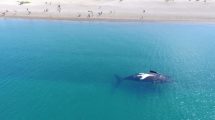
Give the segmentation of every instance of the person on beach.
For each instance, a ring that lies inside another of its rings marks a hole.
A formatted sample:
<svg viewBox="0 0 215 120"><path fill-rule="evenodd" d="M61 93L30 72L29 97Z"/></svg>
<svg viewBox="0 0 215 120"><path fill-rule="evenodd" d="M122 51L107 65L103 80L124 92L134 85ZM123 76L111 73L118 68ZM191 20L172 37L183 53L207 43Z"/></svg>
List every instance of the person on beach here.
<svg viewBox="0 0 215 120"><path fill-rule="evenodd" d="M57 7L57 10L60 14L61 10L61 6L60 3Z"/></svg>
<svg viewBox="0 0 215 120"><path fill-rule="evenodd" d="M0 16L6 16L6 13L10 12L7 10L6 11L1 13L2 15Z"/></svg>
<svg viewBox="0 0 215 120"><path fill-rule="evenodd" d="M30 12L28 8L26 9L28 13L29 16L31 14L31 10Z"/></svg>
<svg viewBox="0 0 215 120"><path fill-rule="evenodd" d="M82 14L78 13L77 17L81 17L81 15Z"/></svg>
<svg viewBox="0 0 215 120"><path fill-rule="evenodd" d="M6 14L7 13L3 12L2 11L1 16L5 16Z"/></svg>
<svg viewBox="0 0 215 120"><path fill-rule="evenodd" d="M144 17L144 15L146 11L144 8L142 12L143 14L141 17L142 20Z"/></svg>
<svg viewBox="0 0 215 120"><path fill-rule="evenodd" d="M46 8L45 10L44 8L44 13L48 12L48 8Z"/></svg>
<svg viewBox="0 0 215 120"><path fill-rule="evenodd" d="M88 12L93 18L93 11L88 10Z"/></svg>
<svg viewBox="0 0 215 120"><path fill-rule="evenodd" d="M104 13L102 11L100 12L98 12L98 16L100 16Z"/></svg>

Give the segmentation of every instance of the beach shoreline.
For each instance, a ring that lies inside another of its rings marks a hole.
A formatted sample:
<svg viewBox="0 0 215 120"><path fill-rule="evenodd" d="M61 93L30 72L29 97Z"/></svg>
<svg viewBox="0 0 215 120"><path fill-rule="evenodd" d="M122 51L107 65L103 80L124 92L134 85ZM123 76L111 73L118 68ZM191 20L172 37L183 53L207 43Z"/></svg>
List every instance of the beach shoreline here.
<svg viewBox="0 0 215 120"><path fill-rule="evenodd" d="M37 20L60 21L66 21L83 22L128 22L145 23L184 23L182 24L186 23L193 24L198 23L198 24L200 23L215 24L215 19L149 19L145 20L131 19L104 19L106 18L102 19L101 18L99 19L95 19L79 18L59 18L55 17L57 18L41 17L24 17L26 16L15 17L11 16L13 17L6 16L8 17L0 17L0 20Z"/></svg>
<svg viewBox="0 0 215 120"><path fill-rule="evenodd" d="M82 21L94 21L127 22L200 22L215 23L215 15L213 12L215 9L215 1L211 0L207 2L201 1L192 1L178 0L167 2L163 0L154 0L150 1L146 0L134 0L133 2L130 0L120 2L115 0L110 1L106 0L101 1L91 0L86 1L88 2L83 2L80 0L64 0L60 2L54 1L50 2L50 1L46 2L39 0L35 1L33 0L29 3L23 5L19 5L16 1L10 0L9 2L5 2L5 0L1 0L0 3L0 19L34 19L57 20Z"/></svg>

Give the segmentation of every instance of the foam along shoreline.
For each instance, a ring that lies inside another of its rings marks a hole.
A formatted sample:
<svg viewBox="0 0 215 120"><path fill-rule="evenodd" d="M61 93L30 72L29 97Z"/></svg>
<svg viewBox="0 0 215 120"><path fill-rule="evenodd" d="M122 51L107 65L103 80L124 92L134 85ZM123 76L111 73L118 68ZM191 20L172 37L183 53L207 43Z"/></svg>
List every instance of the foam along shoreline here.
<svg viewBox="0 0 215 120"><path fill-rule="evenodd" d="M215 15L213 11L215 11L215 0L201 0L197 1L191 0L120 0L99 0L101 1L95 0L64 0L60 1L56 0L48 1L36 0L22 1L26 3L20 5L20 1L18 2L14 0L0 0L0 18L16 18L39 19L45 19L68 20L96 20L119 21L194 21L215 22Z"/></svg>

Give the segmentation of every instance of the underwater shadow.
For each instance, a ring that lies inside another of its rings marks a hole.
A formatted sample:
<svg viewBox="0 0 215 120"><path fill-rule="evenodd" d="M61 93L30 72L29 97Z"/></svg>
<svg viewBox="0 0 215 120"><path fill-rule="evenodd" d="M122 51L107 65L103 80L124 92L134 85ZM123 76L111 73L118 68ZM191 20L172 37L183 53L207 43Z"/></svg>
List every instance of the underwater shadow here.
<svg viewBox="0 0 215 120"><path fill-rule="evenodd" d="M172 83L149 83L133 81L128 81L124 80L126 81L122 81L120 84L116 82L116 81L112 83L112 87L111 94L113 95L118 93L119 92L125 92L127 94L134 95L138 97L142 97L146 95L161 95L165 93L165 91L168 91L169 87L169 85Z"/></svg>

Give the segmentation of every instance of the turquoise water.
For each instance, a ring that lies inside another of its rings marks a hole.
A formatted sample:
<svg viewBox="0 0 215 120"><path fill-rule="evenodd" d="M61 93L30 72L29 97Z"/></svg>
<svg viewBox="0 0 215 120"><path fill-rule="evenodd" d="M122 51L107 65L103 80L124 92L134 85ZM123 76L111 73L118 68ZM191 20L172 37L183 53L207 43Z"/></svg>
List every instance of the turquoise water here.
<svg viewBox="0 0 215 120"><path fill-rule="evenodd" d="M53 21L33 20L2 20L0 22L0 120L215 120L215 57L214 53L215 47L215 24L150 23L86 22ZM125 76L139 72L145 72L151 69L155 70L170 76L174 82L166 84L150 84L138 83L130 81L123 81L118 88L114 88L116 81L114 74Z"/></svg>

